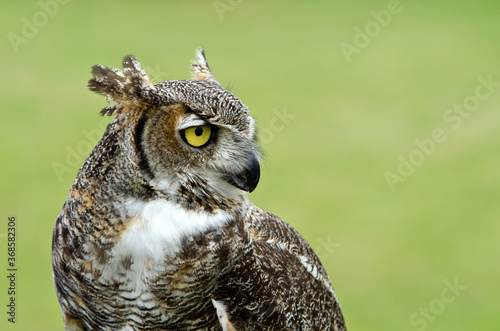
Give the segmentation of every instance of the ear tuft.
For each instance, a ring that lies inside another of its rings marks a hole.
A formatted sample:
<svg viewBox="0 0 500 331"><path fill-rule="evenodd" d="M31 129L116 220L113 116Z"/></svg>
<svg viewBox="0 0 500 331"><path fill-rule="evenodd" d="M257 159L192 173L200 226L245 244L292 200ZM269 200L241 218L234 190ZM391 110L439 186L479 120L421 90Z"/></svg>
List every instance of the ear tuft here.
<svg viewBox="0 0 500 331"><path fill-rule="evenodd" d="M132 56L126 56L123 60L123 71L115 68L109 68L101 65L97 65L92 68L92 73L94 77L88 83L89 89L98 93L105 95L107 99L112 105L105 108L101 111L101 115L110 116L128 112L133 109L142 109L150 105L155 89L154 85L150 81L147 75L138 61Z"/></svg>
<svg viewBox="0 0 500 331"><path fill-rule="evenodd" d="M203 48L199 47L196 51L196 60L192 61L191 67L193 72L192 73L192 78L195 80L201 80L214 82L218 84L213 75L207 63L205 55Z"/></svg>

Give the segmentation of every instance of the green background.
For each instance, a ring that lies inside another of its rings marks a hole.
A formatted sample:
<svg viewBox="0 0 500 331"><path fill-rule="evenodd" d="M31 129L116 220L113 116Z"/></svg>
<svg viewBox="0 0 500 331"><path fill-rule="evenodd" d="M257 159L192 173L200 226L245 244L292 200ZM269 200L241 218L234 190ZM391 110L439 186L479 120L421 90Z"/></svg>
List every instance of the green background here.
<svg viewBox="0 0 500 331"><path fill-rule="evenodd" d="M0 69L1 135L0 308L0 329L37 330L62 330L62 319L51 280L51 240L53 223L81 164L96 143L109 119L97 115L106 104L104 98L87 90L91 66L98 63L120 68L123 55L135 54L156 81L189 78L188 65L196 47L203 46L215 77L248 105L260 128L261 144L265 154L260 185L249 197L255 204L282 217L302 233L318 253L333 282L350 330L499 330L500 260L500 87L481 88L480 76L500 83L500 3L496 1L321 1L73 1L53 7L54 1L7 1L0 3ZM7 323L7 216L17 216L17 324ZM481 90L483 100L451 122L445 118L456 103L473 102L477 87ZM387 171L397 175L399 170L407 172L391 187L386 179ZM447 138L431 146L429 139L437 128ZM340 45L356 46L358 51L346 57ZM415 140L427 143L427 155L418 148ZM36 32L24 27L28 22L37 22ZM394 2L398 12L385 17ZM11 38L26 38L21 44L12 44ZM371 36L364 38L358 34L366 28ZM400 165L412 158L413 168ZM450 291L449 282L461 285Z"/></svg>

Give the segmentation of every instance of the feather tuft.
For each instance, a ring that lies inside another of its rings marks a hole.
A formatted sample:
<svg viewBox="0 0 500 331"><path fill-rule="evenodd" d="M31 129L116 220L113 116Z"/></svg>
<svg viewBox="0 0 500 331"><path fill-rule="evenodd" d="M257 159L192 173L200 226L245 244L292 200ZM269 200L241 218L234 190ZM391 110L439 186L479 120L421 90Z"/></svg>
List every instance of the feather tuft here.
<svg viewBox="0 0 500 331"><path fill-rule="evenodd" d="M191 64L192 74L192 79L197 80L210 81L219 84L215 79L208 65L203 48L199 47L196 51L196 60L193 60Z"/></svg>
<svg viewBox="0 0 500 331"><path fill-rule="evenodd" d="M131 110L139 110L150 106L156 90L141 65L134 56L128 55L123 60L123 70L97 65L92 68L92 73L94 77L89 81L88 86L90 90L106 96L111 105L103 109L100 113L104 116L110 116L128 112Z"/></svg>

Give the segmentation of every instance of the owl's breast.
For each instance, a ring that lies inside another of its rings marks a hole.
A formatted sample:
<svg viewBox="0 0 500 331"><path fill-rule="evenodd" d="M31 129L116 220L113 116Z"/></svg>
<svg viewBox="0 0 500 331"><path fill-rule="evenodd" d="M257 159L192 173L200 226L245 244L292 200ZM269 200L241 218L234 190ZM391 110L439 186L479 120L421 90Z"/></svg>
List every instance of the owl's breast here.
<svg viewBox="0 0 500 331"><path fill-rule="evenodd" d="M81 269L90 281L87 293L92 293L94 298L91 303L97 307L113 307L111 315L114 320L123 320L133 316L137 316L130 323L148 320L150 324L167 325L182 325L182 320L190 321L190 325L207 326L218 321L211 300L211 296L217 285L217 281L245 251L245 233L242 225L232 216L222 211L210 213L185 210L168 201L162 200L147 202L131 200L124 205L124 215L128 220L120 233L115 236L113 245L108 245L107 259L105 263L99 263L98 253L87 255ZM94 253L99 251L92 242L93 249L87 250Z"/></svg>

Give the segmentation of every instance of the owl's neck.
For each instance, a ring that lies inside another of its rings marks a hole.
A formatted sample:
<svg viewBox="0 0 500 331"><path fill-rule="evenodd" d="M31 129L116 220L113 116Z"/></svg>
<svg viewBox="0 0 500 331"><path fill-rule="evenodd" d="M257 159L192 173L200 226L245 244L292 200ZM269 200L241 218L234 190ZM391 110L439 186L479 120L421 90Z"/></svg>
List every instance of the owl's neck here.
<svg viewBox="0 0 500 331"><path fill-rule="evenodd" d="M137 190L131 196L129 192L123 200L117 203L116 209L120 211L120 218L128 221L117 245L114 250L116 256L131 256L137 264L142 258L144 263L148 259L161 260L165 254L173 256L183 247L185 240L196 236L239 223L243 218L252 205L243 191L230 187L217 187L212 182L211 176L198 177L183 173L178 173L173 176L159 180L151 180L146 191ZM108 271L114 274L114 269L110 267Z"/></svg>
<svg viewBox="0 0 500 331"><path fill-rule="evenodd" d="M197 212L205 212L211 214L221 211L229 212L234 211L246 211L247 207L250 203L244 192L229 184L217 178L217 174L207 171L201 175L195 175L184 172L178 172L167 177L160 179L151 180L150 184L156 198L167 200L186 210Z"/></svg>

